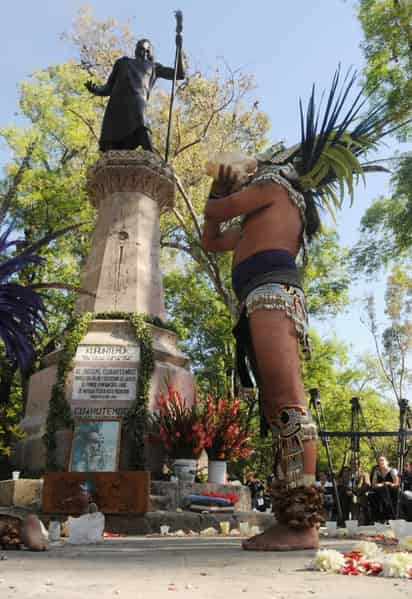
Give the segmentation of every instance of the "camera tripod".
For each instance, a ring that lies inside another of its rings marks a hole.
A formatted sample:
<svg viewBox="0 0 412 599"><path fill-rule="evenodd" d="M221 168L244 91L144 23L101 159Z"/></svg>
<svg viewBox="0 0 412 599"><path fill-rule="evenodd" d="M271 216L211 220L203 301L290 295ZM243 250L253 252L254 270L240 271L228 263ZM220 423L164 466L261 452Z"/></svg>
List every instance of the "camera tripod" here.
<svg viewBox="0 0 412 599"><path fill-rule="evenodd" d="M373 437L368 432L368 428L364 414L361 406L359 397L353 397L350 399L351 407L351 424L350 435L351 442L350 446L351 456L350 460L352 477L356 477L359 475L360 467L360 436L365 436L376 461L378 461L379 453L373 441ZM361 423L363 426L363 434L362 432Z"/></svg>
<svg viewBox="0 0 412 599"><path fill-rule="evenodd" d="M351 458L350 456L352 484L353 491L355 480L359 473L360 459L360 437L366 437L377 462L379 453L372 440L376 437L398 437L398 455L397 464L401 482L395 506L393 506L394 517L398 518L400 513L402 492L404 487L403 472L405 458L409 450L407 439L412 435L411 424L411 413L406 399L400 399L399 404L399 431L369 432L367 425L358 397L351 397L351 428L350 432L328 431L318 389L310 389L310 406L314 409L320 438L325 449L327 457L329 474L333 487L339 523L343 521L343 515L342 506L338 494L336 480L334 474L329 445L329 438L333 437L340 438L348 437L350 441ZM360 429L363 424L364 430Z"/></svg>
<svg viewBox="0 0 412 599"><path fill-rule="evenodd" d="M339 524L343 524L343 512L339 495L330 452L326 421L322 404L320 398L318 388L313 388L309 390L310 398L309 406L314 410L319 435L327 457L328 465L328 473L332 484L337 514L337 519Z"/></svg>
<svg viewBox="0 0 412 599"><path fill-rule="evenodd" d="M407 442L408 431L410 434L411 428L410 415L410 409L408 405L408 401L404 398L399 399L400 419L398 445L398 474L400 477L400 486L397 497L396 508L396 518L399 518L401 507L401 499L404 491L405 479L403 472L404 470L405 459L408 453L409 449Z"/></svg>

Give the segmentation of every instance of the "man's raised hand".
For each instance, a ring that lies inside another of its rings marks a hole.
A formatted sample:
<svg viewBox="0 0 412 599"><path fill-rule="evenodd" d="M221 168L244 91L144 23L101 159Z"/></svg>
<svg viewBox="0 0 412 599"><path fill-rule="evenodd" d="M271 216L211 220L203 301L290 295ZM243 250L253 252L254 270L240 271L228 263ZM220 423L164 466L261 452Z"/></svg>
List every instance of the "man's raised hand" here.
<svg viewBox="0 0 412 599"><path fill-rule="evenodd" d="M217 198L224 197L231 194L235 187L238 178L236 173L232 171L231 166L226 166L222 164L219 167L217 178L214 179L210 189L209 198Z"/></svg>

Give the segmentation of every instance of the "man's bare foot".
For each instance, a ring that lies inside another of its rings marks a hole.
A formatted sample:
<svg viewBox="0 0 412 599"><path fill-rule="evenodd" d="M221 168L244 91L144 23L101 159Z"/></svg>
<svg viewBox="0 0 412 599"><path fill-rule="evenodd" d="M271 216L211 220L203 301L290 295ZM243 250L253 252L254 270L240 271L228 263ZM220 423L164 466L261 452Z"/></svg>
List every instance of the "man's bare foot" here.
<svg viewBox="0 0 412 599"><path fill-rule="evenodd" d="M311 528L294 529L280 524L275 524L266 531L247 540L242 543L242 549L254 551L287 551L313 549L319 548L319 532L315 527Z"/></svg>

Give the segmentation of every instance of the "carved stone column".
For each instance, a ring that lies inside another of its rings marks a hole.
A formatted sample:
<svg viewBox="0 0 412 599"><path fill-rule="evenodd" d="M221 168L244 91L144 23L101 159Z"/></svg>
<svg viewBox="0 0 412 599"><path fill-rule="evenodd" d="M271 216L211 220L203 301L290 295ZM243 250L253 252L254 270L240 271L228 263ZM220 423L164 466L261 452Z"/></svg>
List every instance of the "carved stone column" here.
<svg viewBox="0 0 412 599"><path fill-rule="evenodd" d="M172 207L174 199L174 184L172 171L166 164L151 153L143 151L111 151L104 154L88 172L88 186L89 198L98 211L97 221L87 262L82 270L81 287L93 295L81 295L77 301L76 312L93 312L116 311L145 313L164 318L164 303L162 279L160 269L160 240L159 215L162 210Z"/></svg>
<svg viewBox="0 0 412 599"><path fill-rule="evenodd" d="M88 194L98 213L90 253L81 274L81 287L90 293L79 295L76 307L78 313L91 312L136 312L164 318L163 288L160 267L160 240L159 215L161 211L173 206L174 194L173 171L150 152L112 151L104 154L88 172ZM85 337L80 341L74 361L74 368L66 379L66 397L75 419L124 418L134 401L140 365L140 349L128 320L111 320L97 319L91 321ZM20 425L27 435L17 445L13 461L18 468L37 472L45 467L46 458L43 440L52 389L55 382L61 350L57 350L44 358L41 369L30 378L25 416ZM149 409L155 410L156 396L168 380L191 402L194 395L194 382L188 358L178 348L176 335L169 330L151 324L155 365L150 388ZM70 453L71 431L57 431L56 460L60 467L67 468ZM161 467L157 450L148 443L146 447L147 468L154 471ZM120 469L127 468L129 452L128 440L122 438L120 457Z"/></svg>

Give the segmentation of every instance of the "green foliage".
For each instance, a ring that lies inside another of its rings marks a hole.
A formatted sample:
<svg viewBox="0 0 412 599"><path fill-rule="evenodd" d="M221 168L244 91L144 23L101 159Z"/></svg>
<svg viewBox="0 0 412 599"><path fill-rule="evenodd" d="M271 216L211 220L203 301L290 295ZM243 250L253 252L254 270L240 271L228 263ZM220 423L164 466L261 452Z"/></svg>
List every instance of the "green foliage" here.
<svg viewBox="0 0 412 599"><path fill-rule="evenodd" d="M29 81L24 81L20 87L20 101L21 115L29 125L22 128L11 126L0 129L0 136L7 145L13 157L13 161L7 165L3 188L7 189L7 221L12 222L16 234L24 244L35 243L64 226L84 224L82 228L74 229L40 250L45 262L40 266L27 268L19 277L19 283L32 285L39 288L50 286L44 294L47 313L48 333L43 336L38 349L39 353L57 339L68 322L73 307L74 293L70 290L79 286L79 265L87 254L93 222L94 211L86 200L84 185L87 166L96 159L96 141L89 127L98 120L96 112L88 100L87 91L82 89L86 76L73 61L34 73ZM55 289L66 286L69 291L64 294Z"/></svg>
<svg viewBox="0 0 412 599"><path fill-rule="evenodd" d="M374 296L369 296L366 301L366 313L368 326L375 343L377 356L383 374L391 391L394 395L398 403L404 398L408 388L412 381L412 372L409 365L412 346L412 277L398 265L388 277L385 298L385 313L388 319L385 327L382 331L376 318Z"/></svg>
<svg viewBox="0 0 412 599"><path fill-rule="evenodd" d="M115 61L124 54L133 55L135 49L136 39L128 24L119 23L116 19L110 17L105 20L97 20L90 6L86 5L80 8L76 18L73 22L70 31L64 33L62 37L78 49L81 68L91 76L97 77L100 82L107 78Z"/></svg>
<svg viewBox="0 0 412 599"><path fill-rule="evenodd" d="M376 390L379 382L376 376L371 377L370 365L359 360L354 367L349 361L347 348L341 343L336 340L322 340L316 335L312 334L313 355L311 361L304 364L303 368L305 389L318 388L325 415L328 430L345 431L350 430L350 399L354 396L359 397L365 418L365 428L370 431L397 430L397 423L398 411L396 405L382 398ZM340 470L349 456L349 439L337 439L330 440L332 459L335 470ZM378 453L384 453L390 457L395 453L396 439L378 438L375 442ZM370 469L374 463L374 454L365 439L361 443L361 463L364 468ZM320 470L327 470L327 463L324 449L320 448L318 460L318 466Z"/></svg>
<svg viewBox="0 0 412 599"><path fill-rule="evenodd" d="M356 271L360 270L370 274L377 270L382 266L387 266L396 261L400 258L407 262L412 258L412 153L406 153L399 159L392 180L392 192L388 198L382 197L375 199L363 216L361 222L361 238L352 252L353 267Z"/></svg>
<svg viewBox="0 0 412 599"><path fill-rule="evenodd" d="M398 132L399 140L406 141L411 139L412 93L412 3L408 0L360 0L358 14L364 33L363 49L366 60L364 72L367 86L378 103L383 98L388 101L390 116L400 123L406 123ZM383 197L377 198L367 210L361 222L361 239L353 251L354 271L363 271L369 274L399 259L408 261L411 257L412 239L412 155L406 152L393 166L392 191L388 198Z"/></svg>
<svg viewBox="0 0 412 599"><path fill-rule="evenodd" d="M187 266L183 269L170 271L164 278L166 307L181 340L182 349L190 356L199 387L203 391L208 391L217 396L223 396L233 394L234 361L234 341L231 331L233 325L229 311L219 295L212 288L205 274L201 272L199 268Z"/></svg>
<svg viewBox="0 0 412 599"><path fill-rule="evenodd" d="M16 368L11 367L10 363L6 356L3 344L0 344L0 456L10 456L13 446L23 435L22 431L19 427L19 423L22 417L22 408L23 402L20 375Z"/></svg>
<svg viewBox="0 0 412 599"><path fill-rule="evenodd" d="M129 468L137 470L145 470L144 447L144 439L148 417L148 405L151 377L154 370L154 362L151 333L146 324L151 319L139 314L127 314L125 316L133 326L136 338L140 345L140 361L138 378L136 392L136 398L129 411L126 418L126 426L129 432L131 441L130 452L130 461Z"/></svg>
<svg viewBox="0 0 412 599"><path fill-rule="evenodd" d="M58 360L56 382L52 389L51 398L49 404L46 426L46 432L43 438L47 449L47 470L56 470L55 452L57 447L56 433L60 429L73 429L74 423L71 413L70 407L66 399L66 380L69 373L74 368L74 359L78 345L87 332L88 326L93 317L93 313L86 313L77 319L69 327L64 340L64 344Z"/></svg>
<svg viewBox="0 0 412 599"><path fill-rule="evenodd" d="M348 249L340 245L338 235L333 231L323 230L321 234L311 243L310 260L303 273L303 281L308 303L308 311L311 317L322 318L327 318L338 314L348 305L349 301L348 289L350 284L349 269L349 253Z"/></svg>
<svg viewBox="0 0 412 599"><path fill-rule="evenodd" d="M54 66L34 74L20 85L20 114L26 125L20 129L11 125L0 129L0 136L10 151L13 160L6 166L4 178L0 186L0 204L6 225L13 223L14 235L19 241L19 250L32 244L43 243L40 252L45 260L41 266L32 265L21 271L14 281L19 284L32 286L35 290L48 289L42 293L46 308L47 330L43 332L36 349L38 357L54 348L70 317L74 301L74 294L70 289L79 287L79 264L86 254L93 222L93 211L87 202L84 190L85 169L94 156L91 149L94 142L89 127L74 114L82 110L86 118L93 118L81 89L85 76L72 61L64 65ZM24 396L21 387L17 382L18 394L11 386L2 396L4 423L18 421L17 413L23 412ZM50 242L57 230L71 226L75 227L64 235ZM61 288L70 290L62 294ZM77 227L85 222L83 228Z"/></svg>
<svg viewBox="0 0 412 599"><path fill-rule="evenodd" d="M140 346L140 359L139 372L136 390L136 397L126 417L125 422L131 444L130 461L129 467L136 470L144 469L144 437L148 415L147 408L150 389L150 381L154 368L154 363L151 332L146 326L148 322L153 323L154 318L132 313L110 312L106 313L85 313L73 320L66 333L62 350L60 354L57 370L57 380L52 390L44 440L47 450L47 470L56 470L55 452L57 447L56 438L56 432L60 429L73 429L74 423L66 396L66 380L69 373L74 368L74 359L78 345L87 333L89 323L94 319L117 319L128 320L132 326ZM156 319L156 325L161 324Z"/></svg>
<svg viewBox="0 0 412 599"><path fill-rule="evenodd" d="M412 3L408 0L360 0L358 14L364 33L365 38L362 45L366 60L365 72L367 87L379 97L385 97L394 116L400 121L411 116L412 99ZM410 131L410 126L404 130L404 136Z"/></svg>

